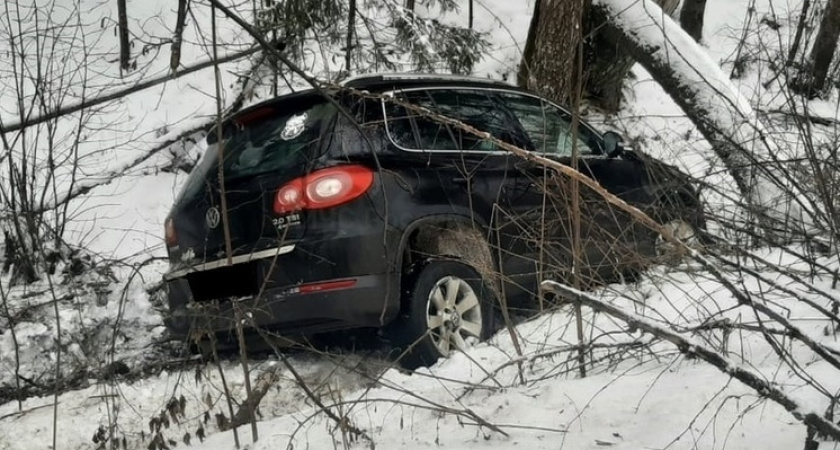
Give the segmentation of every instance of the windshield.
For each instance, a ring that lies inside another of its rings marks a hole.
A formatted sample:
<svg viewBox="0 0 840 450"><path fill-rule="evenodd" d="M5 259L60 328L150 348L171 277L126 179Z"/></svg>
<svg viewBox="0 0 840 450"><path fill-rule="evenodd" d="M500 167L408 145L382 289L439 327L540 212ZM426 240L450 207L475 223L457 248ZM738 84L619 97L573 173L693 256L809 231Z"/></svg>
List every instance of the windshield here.
<svg viewBox="0 0 840 450"><path fill-rule="evenodd" d="M224 177L226 181L268 173L275 173L300 166L316 156L322 147L321 141L325 127L329 125L333 117L334 107L320 97L296 99L291 102L255 110L237 117L224 125L222 147ZM206 183L218 185L218 173L219 143L214 128L206 139L206 149L199 163L190 175L181 197L193 198Z"/></svg>

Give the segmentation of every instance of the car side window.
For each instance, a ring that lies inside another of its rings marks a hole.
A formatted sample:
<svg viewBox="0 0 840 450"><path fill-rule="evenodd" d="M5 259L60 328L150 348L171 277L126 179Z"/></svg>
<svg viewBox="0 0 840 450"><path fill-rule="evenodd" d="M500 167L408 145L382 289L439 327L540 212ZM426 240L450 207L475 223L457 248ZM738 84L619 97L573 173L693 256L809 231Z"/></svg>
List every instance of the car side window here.
<svg viewBox="0 0 840 450"><path fill-rule="evenodd" d="M540 98L519 94L505 93L500 95L506 102L508 107L517 118L531 141L535 151L565 157L571 157L573 149L573 139L571 129L571 116L565 111ZM601 154L599 142L600 140L594 132L581 123L578 128L577 144L579 153L583 156Z"/></svg>
<svg viewBox="0 0 840 450"><path fill-rule="evenodd" d="M389 136L399 147L411 150L453 150L458 148L449 127L435 122L420 114L408 110L401 106L385 100L384 107ZM401 100L420 106L426 106L427 102L424 98L423 93L412 93L410 97L399 96Z"/></svg>
<svg viewBox="0 0 840 450"><path fill-rule="evenodd" d="M431 89L403 92L398 94L401 100L423 107L436 114L458 120L481 131L485 131L495 138L516 144L512 131L515 127L511 118L499 104L497 99L482 90L458 89ZM455 127L440 123L427 116L385 101L385 107L389 132L395 143L404 148L415 150L459 150L477 152L482 152L499 150L494 143Z"/></svg>

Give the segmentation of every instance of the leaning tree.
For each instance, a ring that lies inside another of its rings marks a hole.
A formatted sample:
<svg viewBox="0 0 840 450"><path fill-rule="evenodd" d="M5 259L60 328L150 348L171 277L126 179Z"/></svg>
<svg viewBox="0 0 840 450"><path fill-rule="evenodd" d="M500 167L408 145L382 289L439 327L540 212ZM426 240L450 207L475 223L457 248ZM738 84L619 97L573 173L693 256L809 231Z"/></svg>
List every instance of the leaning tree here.
<svg viewBox="0 0 840 450"><path fill-rule="evenodd" d="M670 17L678 5L672 0L538 0L518 79L520 83L562 104L571 104L580 85L583 98L609 112L615 112L619 106L622 84L634 62L639 62L683 110L707 141L733 178L754 215L764 225L777 228L775 220L813 215L812 207L800 196L790 194L797 191L794 181L779 169L783 156L749 103L702 47Z"/></svg>

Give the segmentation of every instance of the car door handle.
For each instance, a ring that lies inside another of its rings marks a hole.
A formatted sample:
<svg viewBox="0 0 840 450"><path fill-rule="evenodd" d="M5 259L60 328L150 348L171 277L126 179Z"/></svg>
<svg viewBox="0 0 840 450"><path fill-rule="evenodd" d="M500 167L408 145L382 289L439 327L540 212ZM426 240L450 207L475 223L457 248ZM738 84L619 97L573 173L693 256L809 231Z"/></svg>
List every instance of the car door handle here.
<svg viewBox="0 0 840 450"><path fill-rule="evenodd" d="M465 177L454 177L450 179L451 183L462 185L466 185L469 183L469 179Z"/></svg>

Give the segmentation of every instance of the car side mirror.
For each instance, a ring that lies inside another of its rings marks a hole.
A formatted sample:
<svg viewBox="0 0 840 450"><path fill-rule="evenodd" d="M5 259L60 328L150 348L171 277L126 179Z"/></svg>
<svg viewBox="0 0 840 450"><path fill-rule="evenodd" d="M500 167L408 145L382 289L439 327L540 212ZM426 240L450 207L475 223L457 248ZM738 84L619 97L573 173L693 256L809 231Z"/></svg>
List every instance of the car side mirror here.
<svg viewBox="0 0 840 450"><path fill-rule="evenodd" d="M609 157L615 157L619 155L623 150L621 144L624 140L622 136L618 133L613 131L608 131L603 134L604 149Z"/></svg>

